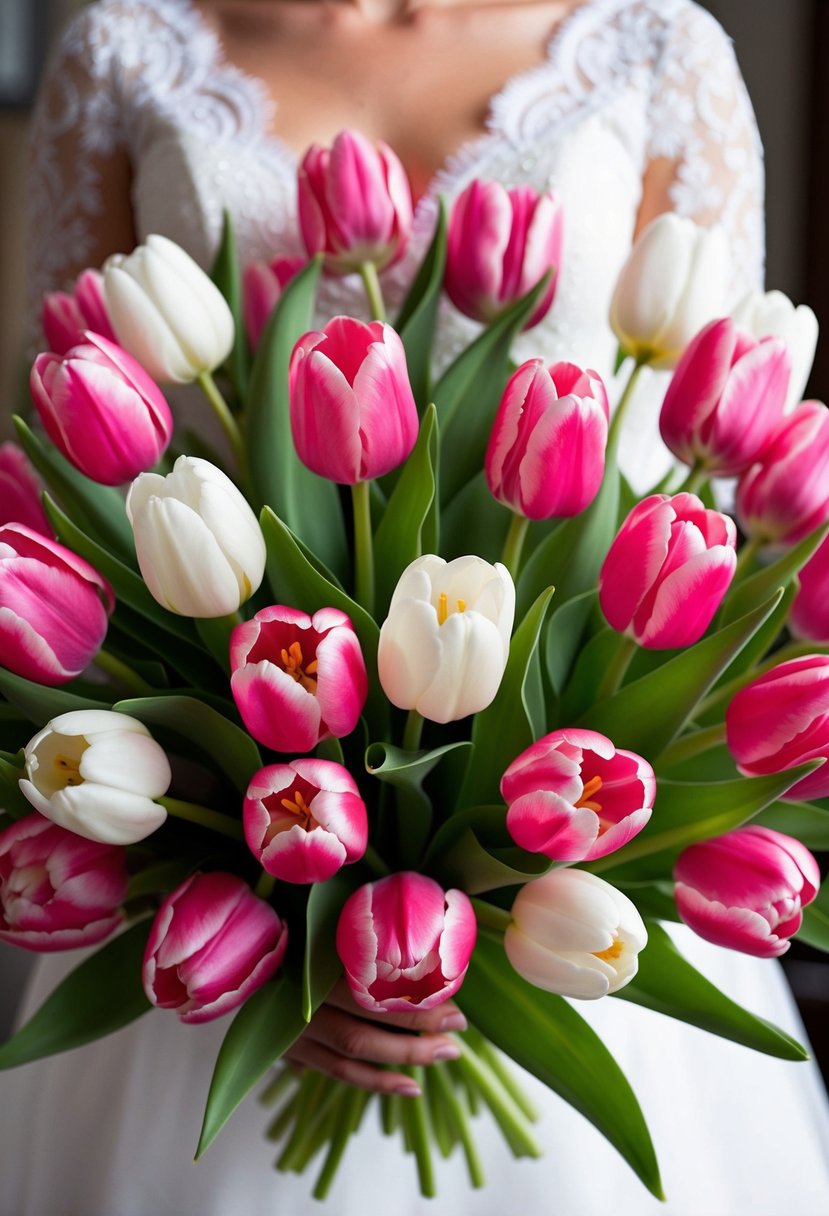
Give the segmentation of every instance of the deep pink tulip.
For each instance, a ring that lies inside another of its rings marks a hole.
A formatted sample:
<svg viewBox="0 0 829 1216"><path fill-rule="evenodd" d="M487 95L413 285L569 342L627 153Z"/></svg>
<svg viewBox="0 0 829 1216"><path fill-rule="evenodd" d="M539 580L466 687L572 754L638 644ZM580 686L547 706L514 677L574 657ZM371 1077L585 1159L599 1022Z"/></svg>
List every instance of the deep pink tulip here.
<svg viewBox="0 0 829 1216"><path fill-rule="evenodd" d="M365 1009L406 1012L432 1007L448 999L460 988L475 944L477 928L473 907L467 895L459 890L444 891L435 880L414 872L401 872L363 886L348 898L341 912L336 937L337 949L355 1000Z"/></svg>
<svg viewBox="0 0 829 1216"><path fill-rule="evenodd" d="M531 359L521 365L508 381L492 428L485 461L487 481L492 494L515 512L535 520L576 515L592 503L603 478L608 424L608 402L603 382L597 374L568 363L557 363L547 369L542 359Z"/></svg>
<svg viewBox="0 0 829 1216"><path fill-rule="evenodd" d="M802 909L814 899L820 884L820 870L814 857L798 840L762 826L749 825L723 836L692 845L681 853L674 870L676 903L681 918L698 934L710 942L766 959L779 956L788 949L790 937L802 926Z"/></svg>
<svg viewBox="0 0 829 1216"><path fill-rule="evenodd" d="M333 607L319 610L313 616L286 606L270 606L234 628L230 641L231 687L236 704L249 732L260 742L278 752L303 752L311 750L323 737L345 737L355 729L367 696L367 675L359 641L347 615Z"/></svg>
<svg viewBox="0 0 829 1216"><path fill-rule="evenodd" d="M792 604L787 624L792 634L799 638L822 643L829 643L829 537L827 537L799 573L799 589Z"/></svg>
<svg viewBox="0 0 829 1216"><path fill-rule="evenodd" d="M829 656L815 654L783 662L741 689L732 699L726 713L726 743L740 771L749 776L779 773L812 759L820 758L829 759ZM789 788L785 798L806 800L829 796L829 765L825 764Z"/></svg>
<svg viewBox="0 0 829 1216"><path fill-rule="evenodd" d="M501 793L508 805L506 824L511 836L520 847L562 862L591 860L613 852L634 837L650 819L656 791L655 775L647 761L633 752L615 748L611 740L594 731L571 728L556 730L535 742L511 763L502 777Z"/></svg>
<svg viewBox="0 0 829 1216"><path fill-rule="evenodd" d="M730 517L706 508L694 494L683 493L672 496L659 494L649 496L633 508L622 525L604 561L599 580L600 605L611 627L629 635L644 648L663 649L687 646L699 640L710 623L734 575L736 564L736 530Z"/></svg>
<svg viewBox="0 0 829 1216"><path fill-rule="evenodd" d="M253 350L257 347L268 321L286 286L307 263L301 257L281 257L269 262L254 262L247 265L243 273L243 312L248 342Z"/></svg>
<svg viewBox="0 0 829 1216"><path fill-rule="evenodd" d="M11 523L20 523L40 534L51 537L53 533L41 502L42 486L36 473L22 449L13 442L0 443L0 524Z"/></svg>
<svg viewBox="0 0 829 1216"><path fill-rule="evenodd" d="M554 299L563 246L563 209L552 191L541 194L527 185L506 189L500 182L473 180L455 201L449 221L445 289L451 301L461 312L477 321L489 322L530 291L550 269L554 271L551 283L524 328L535 326L549 311Z"/></svg>
<svg viewBox="0 0 829 1216"><path fill-rule="evenodd" d="M338 483L351 485L381 476L402 463L413 449L418 433L418 416L410 384L402 341L391 327L380 322L363 323L348 317L334 317L321 332L309 332L297 342L290 361L289 380L291 426L296 450L303 463L315 473Z"/></svg>
<svg viewBox="0 0 829 1216"><path fill-rule="evenodd" d="M736 513L741 527L750 537L785 545L795 544L829 519L829 409L820 401L804 401L782 420L762 456L741 478L737 488Z"/></svg>
<svg viewBox="0 0 829 1216"><path fill-rule="evenodd" d="M84 332L88 330L115 343L116 339L107 313L103 291L103 276L98 270L87 269L79 275L71 293L57 292L47 294L44 298L41 317L44 334L50 351L59 355L63 355L83 340Z"/></svg>
<svg viewBox="0 0 829 1216"><path fill-rule="evenodd" d="M760 341L737 327L729 317L711 322L694 338L679 361L664 398L660 418L660 431L665 444L682 461L722 477L740 474L763 452L783 414L791 375L791 356L784 340L770 337Z"/></svg>
<svg viewBox="0 0 829 1216"><path fill-rule="evenodd" d="M298 179L298 211L301 234L309 257L321 252L326 255L326 268L337 274L358 270L363 263L371 263L381 270L399 260L407 247L413 216L411 189L403 166L391 148L381 141L374 144L358 132L345 130L336 137L330 150L314 144L309 148L300 167Z"/></svg>
<svg viewBox="0 0 829 1216"><path fill-rule="evenodd" d="M57 826L37 812L19 820L0 833L0 939L31 950L44 952L78 948L99 942L115 930L124 918L121 907L128 891L125 849L86 839Z"/></svg>
<svg viewBox="0 0 829 1216"><path fill-rule="evenodd" d="M365 852L368 840L368 825L366 808L353 777L341 764L321 759L308 758L264 767L256 773L249 784L243 806L243 818L246 841L264 869L277 878L296 883L322 882L329 878L345 864L359 860Z"/></svg>
<svg viewBox="0 0 829 1216"><path fill-rule="evenodd" d="M28 679L46 685L55 685L69 681L80 674L98 652L106 634L109 615L114 607L114 598L110 586L89 563L58 543L19 524L0 526L0 666Z"/></svg>
<svg viewBox="0 0 829 1216"><path fill-rule="evenodd" d="M167 448L173 433L173 421L170 409L159 388L132 356L112 342L93 333L85 333L82 343L61 356L47 352L36 357L29 380L32 396L50 440L73 465L97 483L121 485L153 466Z"/></svg>
<svg viewBox="0 0 829 1216"><path fill-rule="evenodd" d="M287 947L288 930L272 906L257 897L240 877L223 871L193 874L164 901L155 918L145 952L142 975L145 994L155 1006L175 1010L183 1023L207 1022L239 1006L278 971Z"/></svg>

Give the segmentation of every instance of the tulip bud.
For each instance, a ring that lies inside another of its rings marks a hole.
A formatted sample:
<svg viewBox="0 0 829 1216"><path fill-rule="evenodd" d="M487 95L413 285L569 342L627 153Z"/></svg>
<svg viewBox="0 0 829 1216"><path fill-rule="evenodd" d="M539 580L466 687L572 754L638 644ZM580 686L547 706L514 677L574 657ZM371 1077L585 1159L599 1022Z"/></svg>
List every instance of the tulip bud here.
<svg viewBox="0 0 829 1216"><path fill-rule="evenodd" d="M342 909L337 929L336 944L355 1001L366 1010L400 1012L429 1009L453 996L461 986L476 942L477 924L469 896L459 890L444 891L435 880L417 873L403 871L363 886L349 897Z"/></svg>
<svg viewBox="0 0 829 1216"><path fill-rule="evenodd" d="M156 463L169 444L173 430L172 414L161 392L139 364L121 348L96 334L86 333L81 344L70 349L63 357L48 352L36 357L30 376L32 397L49 438L70 462L93 481L109 485L121 485Z"/></svg>
<svg viewBox="0 0 829 1216"><path fill-rule="evenodd" d="M792 634L799 638L822 643L829 643L829 537L826 538L812 557L800 571L798 577L799 589L792 604L787 624Z"/></svg>
<svg viewBox="0 0 829 1216"><path fill-rule="evenodd" d="M174 242L160 235L151 235L129 255L112 255L104 265L104 289L106 305L118 342L135 357L153 379L160 383L187 383L224 362L231 350L234 338L233 318L224 297L205 272Z"/></svg>
<svg viewBox="0 0 829 1216"><path fill-rule="evenodd" d="M814 360L819 328L817 319L812 309L805 305L795 307L785 294L777 290L764 293L757 291L749 292L731 313L735 323L758 339L769 337L779 337L787 344L792 362L792 372L785 410L789 411L802 399Z"/></svg>
<svg viewBox="0 0 829 1216"><path fill-rule="evenodd" d="M409 238L413 215L411 191L405 171L396 154L382 141L373 144L358 132L345 130L336 137L330 150L314 144L309 148L300 167L298 179L298 212L301 233L309 258L322 251L326 256L326 269L342 274L358 270L362 264L373 263L379 271L393 264L404 254Z"/></svg>
<svg viewBox="0 0 829 1216"><path fill-rule="evenodd" d="M736 498L736 514L742 530L753 538L782 545L793 545L826 522L829 517L829 411L822 402L806 400L781 421L761 457L739 480Z"/></svg>
<svg viewBox="0 0 829 1216"><path fill-rule="evenodd" d="M706 508L694 494L683 493L672 496L658 494L649 496L633 508L622 525L606 557L599 578L599 595L602 611L611 627L632 637L640 646L654 650L688 646L700 639L710 623L732 579L736 566L736 530L730 517Z"/></svg>
<svg viewBox="0 0 829 1216"><path fill-rule="evenodd" d="M455 201L449 220L446 268L444 286L451 301L462 313L480 322L490 322L534 288L548 271L554 271L550 284L524 328L535 326L549 311L555 294L563 247L563 208L552 191L540 194L528 185L507 189L499 182L473 180Z"/></svg>
<svg viewBox="0 0 829 1216"><path fill-rule="evenodd" d="M647 945L647 932L637 909L625 895L600 878L586 871L570 868L560 868L528 883L520 890L512 906L512 923L505 932L504 947L511 965L525 980L539 988L577 999L595 999L619 990L634 978L638 969L638 954Z"/></svg>
<svg viewBox="0 0 829 1216"><path fill-rule="evenodd" d="M177 459L172 472L166 476L143 472L133 483L126 498L126 511L134 532L139 567L151 594L162 606L177 614L199 618L215 618L235 612L258 588L264 576L266 548L257 520L244 496L223 472L206 460L182 455Z"/></svg>
<svg viewBox="0 0 829 1216"><path fill-rule="evenodd" d="M359 860L365 852L368 840L367 811L355 781L342 765L326 760L309 758L267 766L256 773L249 784L243 806L243 818L246 842L264 869L277 878L296 883L323 882L345 865Z"/></svg>
<svg viewBox="0 0 829 1216"><path fill-rule="evenodd" d="M10 441L0 444L0 524L13 523L21 524L32 531L47 537L52 537L52 530L41 503L42 484L24 452L17 444Z"/></svg>
<svg viewBox="0 0 829 1216"><path fill-rule="evenodd" d="M56 716L24 748L26 777L19 780L21 792L40 813L55 824L90 840L113 845L128 845L143 839L162 826L168 813L157 801L170 786L171 770L166 754L140 720L110 710L77 710Z"/></svg>
<svg viewBox="0 0 829 1216"><path fill-rule="evenodd" d="M116 341L106 309L103 287L103 276L98 270L87 269L80 274L71 293L59 292L49 293L44 297L42 313L42 327L50 352L62 355L83 341L84 331L91 331L111 342Z"/></svg>
<svg viewBox="0 0 829 1216"><path fill-rule="evenodd" d="M660 417L660 432L666 445L680 460L719 476L731 476L742 472L766 449L784 411L792 363L784 341L770 337L759 341L737 329L729 317L711 322L691 342L678 363L664 399Z"/></svg>
<svg viewBox="0 0 829 1216"><path fill-rule="evenodd" d="M234 627L230 641L231 691L248 731L262 744L279 752L304 752L313 749L322 738L347 736L355 729L367 696L368 680L360 643L348 617L336 608L324 608L312 616L289 607L275 605L259 611L253 618Z"/></svg>
<svg viewBox="0 0 829 1216"><path fill-rule="evenodd" d="M113 932L123 921L121 906L127 895L126 853L123 849L88 840L56 826L41 815L33 813L17 821L0 833L0 940L31 950L44 952L80 948L98 943Z"/></svg>
<svg viewBox="0 0 829 1216"><path fill-rule="evenodd" d="M547 369L541 359L532 359L521 365L507 383L491 432L485 462L487 482L493 495L512 510L533 520L576 515L592 502L603 479L608 425L608 403L603 383L596 373L582 370L570 363L557 363Z"/></svg>
<svg viewBox="0 0 829 1216"><path fill-rule="evenodd" d="M0 666L37 683L55 685L67 682L80 674L99 651L107 630L108 618L114 607L114 598L110 586L89 563L58 543L20 524L12 523L0 528Z"/></svg>
<svg viewBox="0 0 829 1216"><path fill-rule="evenodd" d="M611 326L625 352L656 367L673 367L692 338L709 321L725 313L729 255L725 236L720 228L706 229L673 213L664 213L651 222L638 237L620 273L611 303L610 318Z"/></svg>
<svg viewBox="0 0 829 1216"><path fill-rule="evenodd" d="M773 830L751 824L723 836L692 845L681 853L674 870L677 909L683 921L701 937L718 945L763 958L779 957L789 949L789 938L799 930L802 922L802 909L814 899L820 885L820 870L814 857L799 841Z"/></svg>
<svg viewBox="0 0 829 1216"><path fill-rule="evenodd" d="M214 872L194 874L166 899L155 918L145 952L142 976L145 993L152 1003L164 1009L174 1009L182 1022L195 1024L209 1021L239 1006L276 973L283 959L288 941L288 929L271 906L256 896L242 879L230 873Z"/></svg>
<svg viewBox="0 0 829 1216"><path fill-rule="evenodd" d="M243 273L242 291L245 326L250 347L255 350L259 343L267 323L286 286L305 265L305 260L301 258L282 257L269 262L254 262L247 265Z"/></svg>
<svg viewBox="0 0 829 1216"><path fill-rule="evenodd" d="M592 860L617 850L640 832L650 818L656 791L654 771L645 759L632 752L615 748L610 740L595 731L570 728L552 732L535 742L512 762L502 777L501 793L508 805L506 825L518 846L561 862Z"/></svg>
<svg viewBox="0 0 829 1216"><path fill-rule="evenodd" d="M829 759L829 655L808 655L779 664L740 690L732 699L726 713L726 742L740 772L748 776L779 773L813 759ZM825 764L790 787L786 795L787 800L807 800L829 796L829 767Z"/></svg>
<svg viewBox="0 0 829 1216"><path fill-rule="evenodd" d="M379 679L388 699L399 708L414 709L430 720L442 723L463 718L487 707L498 691L507 663L515 606L515 588L507 569L498 562L493 566L476 556L463 556L448 562L434 555L425 555L412 562L402 574L391 599L388 615L381 629L378 656Z"/></svg>
<svg viewBox="0 0 829 1216"><path fill-rule="evenodd" d="M321 332L309 332L297 342L291 358L289 372L290 418L295 447L302 462L320 476L342 484L354 484L381 476L405 461L415 444L419 427L417 411L410 385L403 342L391 327L381 322L364 323L347 317L334 317Z"/></svg>

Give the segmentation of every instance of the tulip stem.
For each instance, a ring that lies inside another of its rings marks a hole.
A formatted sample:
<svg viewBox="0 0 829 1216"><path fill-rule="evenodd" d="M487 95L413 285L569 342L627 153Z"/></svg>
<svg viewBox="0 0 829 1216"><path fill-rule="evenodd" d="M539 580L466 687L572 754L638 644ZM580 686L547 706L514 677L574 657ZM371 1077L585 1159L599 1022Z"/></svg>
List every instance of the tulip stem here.
<svg viewBox="0 0 829 1216"><path fill-rule="evenodd" d="M508 533L505 542L502 554L502 562L514 580L516 580L519 572L523 547L529 524L529 519L521 514L513 513Z"/></svg>
<svg viewBox="0 0 829 1216"><path fill-rule="evenodd" d="M685 479L674 493L678 494L683 493L696 494L702 486L707 481L707 473L705 467L700 464L695 464L689 471Z"/></svg>
<svg viewBox="0 0 829 1216"><path fill-rule="evenodd" d="M197 633L207 649L217 661L226 674L230 674L230 637L233 630L242 620L241 614L237 611L224 616L197 618L195 622Z"/></svg>
<svg viewBox="0 0 829 1216"><path fill-rule="evenodd" d="M649 356L638 356L626 385L621 395L610 422L608 433L607 448L608 452L615 451L617 446L623 418L633 394L635 386L642 369L649 361Z"/></svg>
<svg viewBox="0 0 829 1216"><path fill-rule="evenodd" d="M485 925L503 934L512 922L511 913L473 896L471 900L478 924Z"/></svg>
<svg viewBox="0 0 829 1216"><path fill-rule="evenodd" d="M670 767L701 754L719 745L725 741L725 723L718 723L714 725L685 735L666 748L654 762L659 769Z"/></svg>
<svg viewBox="0 0 829 1216"><path fill-rule="evenodd" d="M438 1099L444 1108L449 1122L454 1128L455 1133L462 1146L472 1187L477 1189L485 1185L486 1179L463 1105L456 1092L447 1070L438 1063L427 1072L427 1080L432 1083Z"/></svg>
<svg viewBox="0 0 829 1216"><path fill-rule="evenodd" d="M735 580L744 578L747 572L758 552L764 543L762 538L754 537L745 539L737 555L737 562L735 572Z"/></svg>
<svg viewBox="0 0 829 1216"><path fill-rule="evenodd" d="M150 695L156 690L131 667L110 653L101 649L93 660L94 665L134 692L141 696Z"/></svg>
<svg viewBox="0 0 829 1216"><path fill-rule="evenodd" d="M360 267L360 273L367 297L372 318L382 322L386 322L386 311L376 266L371 262L363 262Z"/></svg>
<svg viewBox="0 0 829 1216"><path fill-rule="evenodd" d="M167 797L163 797L155 800L167 809L169 815L195 824L233 839L244 840L243 826L241 822L226 815L201 805Z"/></svg>
<svg viewBox="0 0 829 1216"><path fill-rule="evenodd" d="M415 709L411 709L408 714L404 730L402 747L406 751L417 751L420 747L422 731L424 720L421 714Z"/></svg>
<svg viewBox="0 0 829 1216"><path fill-rule="evenodd" d="M216 383L210 371L203 371L197 376L197 381L208 400L226 436L232 450L240 476L244 478L246 474L244 446L240 429Z"/></svg>
<svg viewBox="0 0 829 1216"><path fill-rule="evenodd" d="M624 677L637 649L635 640L627 636L621 635L615 654L606 669L596 693L596 702L599 703L613 696L621 687Z"/></svg>
<svg viewBox="0 0 829 1216"><path fill-rule="evenodd" d="M261 899L267 902L272 894L276 881L275 877L263 869L258 879L254 889L254 894Z"/></svg>
<svg viewBox="0 0 829 1216"><path fill-rule="evenodd" d="M379 877L385 877L390 873L389 868L375 848L370 844L368 844L361 860L362 860L375 875Z"/></svg>
<svg viewBox="0 0 829 1216"><path fill-rule="evenodd" d="M488 1106L515 1156L540 1157L541 1150L531 1133L528 1123L520 1109L488 1066L459 1035L454 1038L462 1050L458 1063L460 1068Z"/></svg>
<svg viewBox="0 0 829 1216"><path fill-rule="evenodd" d="M354 524L356 598L369 614L373 614L375 593L373 542L370 505L370 482L364 481L351 486Z"/></svg>

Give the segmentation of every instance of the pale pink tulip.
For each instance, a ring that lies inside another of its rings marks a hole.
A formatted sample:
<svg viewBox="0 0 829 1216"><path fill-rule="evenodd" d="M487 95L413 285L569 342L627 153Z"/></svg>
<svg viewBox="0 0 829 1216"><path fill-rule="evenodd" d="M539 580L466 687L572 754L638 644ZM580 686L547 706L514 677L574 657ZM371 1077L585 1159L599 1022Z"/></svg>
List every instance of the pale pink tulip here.
<svg viewBox="0 0 829 1216"><path fill-rule="evenodd" d="M13 442L0 443L0 524L19 523L40 534L51 537L52 531L41 502L42 486L38 477L23 450Z"/></svg>
<svg viewBox="0 0 829 1216"><path fill-rule="evenodd" d="M246 841L263 868L277 878L296 883L322 882L329 878L345 864L359 860L365 852L368 839L368 825L366 808L353 777L341 764L321 759L308 758L264 767L256 773L249 784L243 806L243 818Z"/></svg>
<svg viewBox="0 0 829 1216"><path fill-rule="evenodd" d="M602 567L599 580L600 605L611 627L629 635L644 648L663 649L687 646L699 640L710 623L734 575L736 564L736 530L731 519L718 511L707 509L696 495L685 493L675 495L653 494L632 508L613 542Z"/></svg>
<svg viewBox="0 0 829 1216"><path fill-rule="evenodd" d="M260 742L278 752L306 752L327 736L343 737L354 731L367 696L367 675L359 641L347 615L334 608L321 609L312 616L287 606L270 606L234 628L230 641L231 687L236 704L248 730Z"/></svg>
<svg viewBox="0 0 829 1216"><path fill-rule="evenodd" d="M792 604L787 624L792 634L799 638L822 643L829 643L829 536L799 572L799 589Z"/></svg>
<svg viewBox="0 0 829 1216"><path fill-rule="evenodd" d="M692 845L682 852L674 869L676 904L681 918L700 936L718 945L763 958L780 957L789 947L789 940L802 924L802 909L814 899L820 884L820 870L814 857L798 840L762 826L749 825L720 837Z"/></svg>
<svg viewBox="0 0 829 1216"><path fill-rule="evenodd" d="M97 270L87 269L78 276L71 293L55 291L44 296L41 319L43 331L51 353L62 355L81 342L85 331L90 331L112 342L117 341L107 312L103 289L103 275Z"/></svg>
<svg viewBox="0 0 829 1216"><path fill-rule="evenodd" d="M243 310L246 332L251 349L255 349L259 343L267 323L286 286L306 263L301 257L281 257L269 262L257 261L246 265L243 274Z"/></svg>
<svg viewBox="0 0 829 1216"><path fill-rule="evenodd" d="M145 953L142 976L146 996L155 1006L176 1011L182 1023L205 1023L237 1007L274 975L281 963L287 947L288 929L271 905L258 898L241 878L226 872L197 873L176 889L163 903L153 922Z"/></svg>
<svg viewBox="0 0 829 1216"><path fill-rule="evenodd" d="M459 890L444 891L435 880L414 872L401 872L363 886L351 895L341 911L335 943L355 1000L365 1009L405 1012L428 1009L448 999L461 987L475 943L477 928L473 907L467 895Z"/></svg>

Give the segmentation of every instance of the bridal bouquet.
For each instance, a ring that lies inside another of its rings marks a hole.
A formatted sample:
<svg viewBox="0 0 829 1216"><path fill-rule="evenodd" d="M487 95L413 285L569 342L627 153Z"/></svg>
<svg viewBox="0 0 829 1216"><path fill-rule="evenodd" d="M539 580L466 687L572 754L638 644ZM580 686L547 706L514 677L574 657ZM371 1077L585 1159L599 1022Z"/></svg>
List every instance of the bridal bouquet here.
<svg viewBox="0 0 829 1216"><path fill-rule="evenodd" d="M595 1123L655 1195L662 1192L651 1139L635 1097L612 1055L571 1002L615 995L780 1057L803 1059L801 1046L720 994L677 951L662 923L681 919L709 941L766 958L782 955L793 935L829 949L829 899L810 851L829 843L829 476L829 409L800 397L814 343L810 317L777 294L746 300L736 318L723 313L721 238L669 215L645 231L622 271L610 311L628 381L612 417L601 377L571 362L510 364L511 341L548 311L566 246L557 198L476 180L444 214L394 325L385 320L381 276L405 251L412 216L409 186L393 152L345 132L330 150L311 149L299 174L299 217L308 258L238 269L229 222L211 280L173 242L158 236L44 302L48 352L35 359L30 382L42 429L18 422L19 442L0 451L0 704L6 750L0 753L0 938L39 952L99 944L0 1051L6 1068L104 1036L147 1012L197 1024L235 1010L215 1066L197 1152L204 1153L240 1101L269 1074L344 975L356 1003L373 1014L429 1009L453 996L468 1021L449 1056L411 1073L406 1089L377 1097L318 1072L282 1067L266 1087L281 1170L319 1166L315 1195L326 1195L348 1141L371 1105L415 1159L423 1193L434 1194L432 1153L463 1152L473 1186L484 1182L469 1115L488 1109L516 1155L537 1155L532 1108L508 1067L514 1059ZM662 438L685 466L640 500L618 471L619 428L643 367L674 368L661 411ZM197 381L225 429L221 452L178 430L159 384ZM337 316L312 329L319 275L362 274L373 320ZM479 336L434 380L433 344L442 294L480 324ZM737 529L711 485L736 477Z"/></svg>

